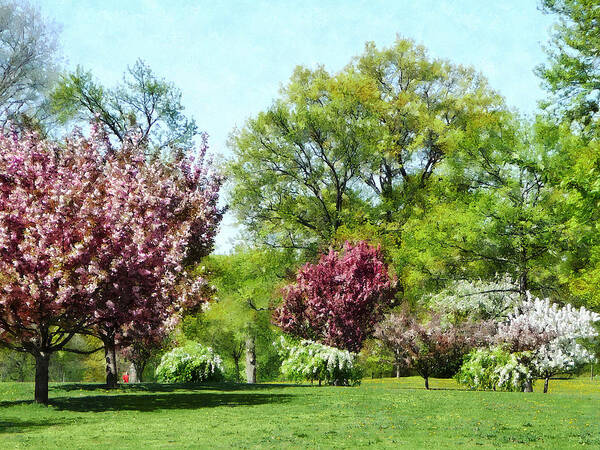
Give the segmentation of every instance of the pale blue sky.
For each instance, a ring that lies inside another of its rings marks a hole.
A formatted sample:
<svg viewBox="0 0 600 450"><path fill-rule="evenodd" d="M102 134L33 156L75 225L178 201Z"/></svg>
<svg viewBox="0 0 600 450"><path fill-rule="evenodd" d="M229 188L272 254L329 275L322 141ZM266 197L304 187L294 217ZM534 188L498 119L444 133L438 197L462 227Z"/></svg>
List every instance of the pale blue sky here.
<svg viewBox="0 0 600 450"><path fill-rule="evenodd" d="M156 73L175 83L182 90L185 109L209 135L213 152L227 156L226 139L232 129L270 104L280 86L288 80L295 66L324 64L331 71L338 71L354 56L361 52L366 41L375 41L378 46L389 46L398 34L424 44L433 56L445 58L457 63L472 65L488 78L492 87L505 97L509 105L526 114L532 114L543 93L532 70L545 59L541 46L547 41L552 18L541 13L535 0L336 0L268 1L140 0L37 0L44 15L62 24L61 44L69 68L79 65L91 70L104 84L112 85L120 79L125 68L139 58L145 60ZM217 252L224 252L231 248L236 231L231 217L227 217L217 240Z"/></svg>

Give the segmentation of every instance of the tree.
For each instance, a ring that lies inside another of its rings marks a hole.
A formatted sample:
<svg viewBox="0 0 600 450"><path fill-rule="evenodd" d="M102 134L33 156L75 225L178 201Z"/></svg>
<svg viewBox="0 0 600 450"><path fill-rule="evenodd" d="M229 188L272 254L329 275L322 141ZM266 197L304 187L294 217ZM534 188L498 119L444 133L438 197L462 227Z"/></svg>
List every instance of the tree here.
<svg viewBox="0 0 600 450"><path fill-rule="evenodd" d="M302 338L321 342L327 345L355 352L359 352L363 341L369 336L386 307L392 304L395 292L395 282L391 279L380 248L375 248L363 241L353 245L347 242L342 251L338 252L331 249L328 254L322 255L316 264L308 263L298 271L295 283L288 285L284 292L284 302L276 310L274 318L275 322L283 331Z"/></svg>
<svg viewBox="0 0 600 450"><path fill-rule="evenodd" d="M330 244L332 238L358 227L373 225L380 228L395 246L402 238L402 225L411 215L419 213L422 201L442 161L460 150L468 136L486 134L486 129L502 119L504 107L501 98L488 88L484 79L473 70L428 57L425 49L408 40L399 39L389 48L379 50L370 42L363 53L338 74L328 74L322 66L314 70L298 67L280 96L268 110L260 113L232 135L231 146L235 155L228 168L233 184L230 205L255 239L273 246L303 249L314 255L320 247Z"/></svg>
<svg viewBox="0 0 600 450"><path fill-rule="evenodd" d="M128 68L123 78L123 83L112 89L107 89L93 79L92 73L78 67L75 72L64 75L51 94L51 106L59 121L65 124L74 120L92 121L97 119L109 130L111 137L122 143L131 138L133 132L137 139L147 145L149 150L157 153L168 152L181 153L183 149L190 149L193 145L193 139L199 132L194 120L186 117L183 113L184 108L181 102L181 92L171 83L156 76L142 60L138 60L134 65Z"/></svg>
<svg viewBox="0 0 600 450"><path fill-rule="evenodd" d="M90 139L74 133L60 148L33 135L0 136L0 271L3 288L0 294L0 342L10 348L32 354L36 360L36 401L46 403L48 399L48 365L51 354L60 350L77 351L66 347L74 335L94 332L105 344L112 383L116 382L115 343L126 342L129 329L153 333L166 323L173 322L183 309L194 306L204 298L204 281L200 278L193 279L183 268L187 258L210 250L222 212L216 205L222 179L207 168L202 154L194 163L184 159L171 166L156 161L148 163L133 144L127 144L118 152L113 151L101 129L93 127Z"/></svg>
<svg viewBox="0 0 600 450"><path fill-rule="evenodd" d="M118 151L109 150L102 170L108 182L104 188L101 226L108 238L107 244L101 248L100 261L95 269L108 275L95 298L95 322L90 331L104 342L107 365L107 386L115 386L117 382L116 348L134 342L141 343L156 342L163 337L165 328L172 328L174 319L185 309L193 309L206 298L207 288L205 281L184 268L210 253L223 211L217 204L222 178L212 170L206 155L206 147L201 148L195 158L188 157L169 163L158 160L147 161L143 154L143 143L125 142Z"/></svg>
<svg viewBox="0 0 600 450"><path fill-rule="evenodd" d="M595 360L594 355L583 346L581 341L590 341L599 335L593 323L600 321L600 315L583 308L577 309L568 304L560 308L556 303L552 304L547 298L543 300L529 297L527 301L518 307L517 312L510 315L507 321L499 325L496 340L501 343L508 343L512 352L530 351L523 362L530 367L533 373L544 378L544 393L548 392L548 385L550 377L558 373L570 373L585 364Z"/></svg>
<svg viewBox="0 0 600 450"><path fill-rule="evenodd" d="M559 268L564 250L561 237L567 218L561 213L564 206L551 180L550 167L554 166L553 157L559 149L543 133L544 127L540 124L522 129L518 124L509 122L482 143L475 141L458 157L447 163L445 179L435 191L435 199L430 202L427 215L412 221L406 226L407 236L405 244L406 259L414 258L412 266L421 272L421 277L432 279L443 285L455 279L475 279L492 280L499 272L510 276L523 301L530 290L548 295L559 295L564 285Z"/></svg>
<svg viewBox="0 0 600 450"><path fill-rule="evenodd" d="M0 129L6 131L7 122L12 120L13 124L30 125L45 119L46 108L42 108L45 98L57 76L58 65L57 56L57 26L42 17L38 9L25 0L16 1L2 0L0 4Z"/></svg>
<svg viewBox="0 0 600 450"><path fill-rule="evenodd" d="M64 349L75 334L84 330L92 322L94 298L106 277L105 273L97 270L99 259L99 248L106 243L101 222L103 175L99 147L96 142L78 138L71 139L61 148L39 139L34 133L21 136L0 136L0 261L0 343L14 350L30 353L36 360L35 401L42 403L48 402L48 366L51 354Z"/></svg>
<svg viewBox="0 0 600 450"><path fill-rule="evenodd" d="M597 224L599 218L597 176L600 158L599 134L600 40L597 30L600 13L594 1L580 0L541 0L541 10L556 15L558 20L551 40L546 50L550 61L538 68L538 74L542 79L546 88L554 96L542 105L550 119L544 131L545 135L556 143L555 161L552 167L552 182L566 208L561 212L567 225L560 237L564 241L563 264L563 276L569 286L574 301L596 309L600 303L600 238L600 233Z"/></svg>
<svg viewBox="0 0 600 450"><path fill-rule="evenodd" d="M256 383L257 370L266 375L268 360L276 356L272 348L272 342L276 338L270 322L272 311L277 300L278 288L288 277L295 262L293 252L270 249L250 248L240 246L230 255L213 255L203 261L203 276L210 280L215 287L215 299L201 315L203 324L199 339L204 343L212 346L223 355L230 356L234 364L234 377L237 381L239 374L239 362L244 352L246 357L246 379L248 383ZM190 338L196 330L191 328Z"/></svg>
<svg viewBox="0 0 600 450"><path fill-rule="evenodd" d="M469 324L443 326L438 315L434 317L424 325L419 322L416 317L405 313L398 314L392 313L376 326L375 337L381 340L394 354L398 360L404 359L409 367L415 370L425 381L425 388L429 390L429 378L436 375L451 376L457 372L464 356L475 346L487 341L489 334L488 324L473 325Z"/></svg>
<svg viewBox="0 0 600 450"><path fill-rule="evenodd" d="M548 102L547 106L556 106L560 115L568 119L597 128L592 122L597 122L600 98L600 37L598 33L598 23L600 19L600 11L594 1L586 0L541 0L542 11L558 14L558 22L554 28L554 34L546 50L549 57L549 62L539 67L538 72L548 90L556 95L554 102Z"/></svg>

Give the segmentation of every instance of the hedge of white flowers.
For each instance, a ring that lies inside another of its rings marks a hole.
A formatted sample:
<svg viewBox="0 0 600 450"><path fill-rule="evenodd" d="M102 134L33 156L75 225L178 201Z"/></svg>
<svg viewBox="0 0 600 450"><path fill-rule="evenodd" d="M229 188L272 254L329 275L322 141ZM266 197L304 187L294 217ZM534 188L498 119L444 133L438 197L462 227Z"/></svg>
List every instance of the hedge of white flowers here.
<svg viewBox="0 0 600 450"><path fill-rule="evenodd" d="M280 354L284 358L281 368L282 374L287 378L294 381L317 381L332 385L359 385L362 378L362 373L355 363L357 355L348 351L330 347L307 339L296 343L282 337L275 343Z"/></svg>
<svg viewBox="0 0 600 450"><path fill-rule="evenodd" d="M206 347L198 343L190 342L184 346L175 348L162 356L160 363L155 372L158 381L162 383L194 383L208 381L221 381L223 378L223 367L221 357L213 351L212 347Z"/></svg>

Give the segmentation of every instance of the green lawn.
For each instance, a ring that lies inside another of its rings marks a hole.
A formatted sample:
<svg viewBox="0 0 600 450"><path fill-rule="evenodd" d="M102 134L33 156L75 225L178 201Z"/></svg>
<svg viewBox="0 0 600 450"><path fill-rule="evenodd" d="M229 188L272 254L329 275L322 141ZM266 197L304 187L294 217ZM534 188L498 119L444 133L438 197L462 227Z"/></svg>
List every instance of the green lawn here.
<svg viewBox="0 0 600 450"><path fill-rule="evenodd" d="M431 380L432 391L424 391L420 377L399 379L366 380L357 388L280 385L240 385L178 386L147 384L106 391L98 385L53 384L50 391L51 407L45 407L31 403L33 385L26 383L0 383L0 448L29 447L69 448L185 447L290 447L294 448L361 447L454 448L458 447L489 448L503 446L565 449L586 445L592 448L600 448L600 382L590 382L583 379L551 381L549 394L534 394L460 391L452 380Z"/></svg>

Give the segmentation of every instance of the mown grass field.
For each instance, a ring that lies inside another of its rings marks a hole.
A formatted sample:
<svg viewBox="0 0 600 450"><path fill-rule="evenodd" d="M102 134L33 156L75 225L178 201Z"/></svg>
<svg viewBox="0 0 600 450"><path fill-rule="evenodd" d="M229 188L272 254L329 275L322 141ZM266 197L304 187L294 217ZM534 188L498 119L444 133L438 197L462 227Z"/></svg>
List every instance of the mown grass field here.
<svg viewBox="0 0 600 450"><path fill-rule="evenodd" d="M580 379L551 381L549 394L534 394L462 391L452 380L431 380L432 391L424 391L420 377L398 379L366 380L357 388L281 385L231 385L181 386L150 384L126 386L114 391L103 390L100 385L53 384L50 391L51 405L47 407L32 404L33 385L28 383L0 383L0 448L42 447L49 448L103 448L176 447L214 448L225 447L248 448L283 447L299 448L360 447L373 446L383 448L465 448L524 447L564 449L585 446L600 448L600 383ZM536 391L542 387L538 381Z"/></svg>

